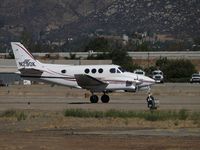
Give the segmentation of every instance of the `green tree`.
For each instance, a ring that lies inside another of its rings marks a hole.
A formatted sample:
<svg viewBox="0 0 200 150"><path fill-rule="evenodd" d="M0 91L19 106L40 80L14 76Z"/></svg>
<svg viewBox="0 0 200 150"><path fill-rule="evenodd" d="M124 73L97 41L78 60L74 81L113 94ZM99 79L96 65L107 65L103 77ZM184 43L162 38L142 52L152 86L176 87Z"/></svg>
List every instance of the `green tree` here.
<svg viewBox="0 0 200 150"><path fill-rule="evenodd" d="M193 39L194 42L193 47L194 52L195 51L199 51L200 49L200 37L197 37Z"/></svg>
<svg viewBox="0 0 200 150"><path fill-rule="evenodd" d="M137 46L136 50L139 51L149 51L149 43L147 42L143 42Z"/></svg>
<svg viewBox="0 0 200 150"><path fill-rule="evenodd" d="M159 67L161 70L165 68L164 67L168 64L169 61L168 61L167 57L159 57L161 58L157 60L156 63L156 67Z"/></svg>
<svg viewBox="0 0 200 150"><path fill-rule="evenodd" d="M128 55L127 51L126 51L122 49L114 49L116 50L112 50L110 53L110 57L111 57L113 63L121 66L127 70L132 71L133 71L133 65L132 58L129 56Z"/></svg>
<svg viewBox="0 0 200 150"><path fill-rule="evenodd" d="M87 50L91 49L91 50L104 52L103 54L99 54L96 56L92 56L94 55L89 56L88 59L111 59L113 63L114 64L122 66L124 68L129 71L133 71L134 69L138 68L138 65L134 64L133 63L132 59L128 54L122 42L117 41L113 40L109 40L102 38L97 38L95 39L90 41L88 45L86 46L85 50Z"/></svg>
<svg viewBox="0 0 200 150"><path fill-rule="evenodd" d="M193 42L194 40L194 44L199 45L200 45L200 37L195 37L197 38L194 38Z"/></svg>
<svg viewBox="0 0 200 150"><path fill-rule="evenodd" d="M109 51L110 47L109 45L109 41L106 39L102 37L99 37L94 39L90 41L89 42L87 46L86 44L85 51L93 50L94 51L104 52Z"/></svg>
<svg viewBox="0 0 200 150"><path fill-rule="evenodd" d="M144 69L144 71L145 71L147 76L152 76L152 72L158 68L155 66L151 66Z"/></svg>
<svg viewBox="0 0 200 150"><path fill-rule="evenodd" d="M169 60L166 58L159 58L161 59L157 60L156 65L164 72L165 76L165 78L169 81L188 81L192 74L196 72L195 66L192 64L190 60L181 59L173 60Z"/></svg>
<svg viewBox="0 0 200 150"><path fill-rule="evenodd" d="M25 45L26 48L27 46L30 50L32 48L34 41L33 43L32 34L31 33L25 30L21 33L20 41L24 44L22 45Z"/></svg>

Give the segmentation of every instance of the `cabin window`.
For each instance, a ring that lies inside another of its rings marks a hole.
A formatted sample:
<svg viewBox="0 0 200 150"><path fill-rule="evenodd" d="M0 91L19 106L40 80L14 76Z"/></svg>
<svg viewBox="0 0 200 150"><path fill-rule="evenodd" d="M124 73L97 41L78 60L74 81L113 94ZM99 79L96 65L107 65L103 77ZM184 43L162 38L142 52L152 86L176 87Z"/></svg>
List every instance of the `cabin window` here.
<svg viewBox="0 0 200 150"><path fill-rule="evenodd" d="M103 73L103 69L101 68L99 69L98 70L99 73Z"/></svg>
<svg viewBox="0 0 200 150"><path fill-rule="evenodd" d="M86 72L88 74L90 71L87 67L85 70L85 74Z"/></svg>
<svg viewBox="0 0 200 150"><path fill-rule="evenodd" d="M92 69L92 73L96 73L97 70L96 69Z"/></svg>
<svg viewBox="0 0 200 150"><path fill-rule="evenodd" d="M64 73L62 74L66 73L66 70L61 70L61 73Z"/></svg>
<svg viewBox="0 0 200 150"><path fill-rule="evenodd" d="M116 71L116 69L115 68L111 68L110 71L110 73L115 73Z"/></svg>

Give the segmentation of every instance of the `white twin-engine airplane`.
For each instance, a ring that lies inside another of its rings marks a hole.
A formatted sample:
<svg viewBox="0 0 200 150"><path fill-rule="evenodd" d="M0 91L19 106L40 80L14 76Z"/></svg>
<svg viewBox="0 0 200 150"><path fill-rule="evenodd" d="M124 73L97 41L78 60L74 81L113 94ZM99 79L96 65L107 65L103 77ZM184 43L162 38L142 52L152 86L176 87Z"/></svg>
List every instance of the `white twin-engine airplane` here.
<svg viewBox="0 0 200 150"><path fill-rule="evenodd" d="M151 85L155 84L155 80L143 75L139 75L123 70L120 66L116 65L68 65L52 64L48 64L42 63L35 59L31 53L19 42L11 42L11 44L14 54L19 73L23 78L30 80L37 80L45 82L67 86L73 88L80 88L89 90L92 94L90 98L91 103L98 103L98 96L93 93L102 92L101 101L104 103L108 103L110 99L107 93L116 91L121 90L119 91L131 92L135 92L138 90L149 89Z"/></svg>

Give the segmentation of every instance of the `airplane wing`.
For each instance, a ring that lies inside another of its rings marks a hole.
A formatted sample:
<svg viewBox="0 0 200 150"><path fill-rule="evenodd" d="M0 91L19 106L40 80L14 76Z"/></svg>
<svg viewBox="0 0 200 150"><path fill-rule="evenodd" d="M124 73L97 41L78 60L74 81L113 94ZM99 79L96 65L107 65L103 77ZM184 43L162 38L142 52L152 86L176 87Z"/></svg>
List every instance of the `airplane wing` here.
<svg viewBox="0 0 200 150"><path fill-rule="evenodd" d="M88 75L82 74L76 74L75 77L78 85L83 88L91 91L102 91L107 87L108 83L102 81Z"/></svg>

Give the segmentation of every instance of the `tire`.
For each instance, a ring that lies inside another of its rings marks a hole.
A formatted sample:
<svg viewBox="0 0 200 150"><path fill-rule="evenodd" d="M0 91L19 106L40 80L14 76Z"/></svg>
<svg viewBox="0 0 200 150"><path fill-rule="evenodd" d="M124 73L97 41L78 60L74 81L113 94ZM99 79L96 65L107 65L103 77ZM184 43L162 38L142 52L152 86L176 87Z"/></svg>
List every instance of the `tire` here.
<svg viewBox="0 0 200 150"><path fill-rule="evenodd" d="M96 95L92 95L90 98L90 102L93 103L97 103L98 101L98 96Z"/></svg>
<svg viewBox="0 0 200 150"><path fill-rule="evenodd" d="M102 103L108 103L110 99L108 95L104 94L105 95L102 95L101 99Z"/></svg>

